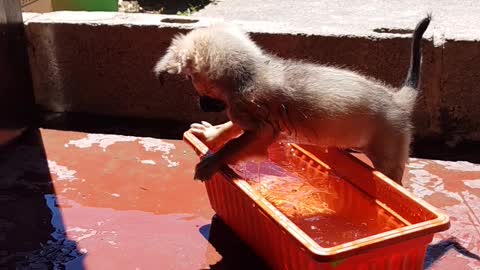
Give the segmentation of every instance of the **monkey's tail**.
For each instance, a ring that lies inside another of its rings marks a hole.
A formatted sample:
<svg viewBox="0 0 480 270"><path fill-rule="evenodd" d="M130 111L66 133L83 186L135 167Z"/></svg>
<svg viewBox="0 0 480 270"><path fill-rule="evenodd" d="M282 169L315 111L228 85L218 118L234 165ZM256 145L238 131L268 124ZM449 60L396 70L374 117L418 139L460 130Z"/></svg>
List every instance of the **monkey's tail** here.
<svg viewBox="0 0 480 270"><path fill-rule="evenodd" d="M417 97L418 93L418 87L420 76L421 62L422 58L421 51L421 43L423 35L428 27L432 18L430 13L416 25L412 38L411 53L410 60L410 64L407 76L402 88L398 93L397 98L398 101L407 105L409 110L412 109Z"/></svg>
<svg viewBox="0 0 480 270"><path fill-rule="evenodd" d="M411 49L410 67L409 68L407 77L404 85L412 88L417 89L419 81L420 74L421 56L421 43L423 35L428 27L430 23L431 19L431 14L428 14L426 18L422 19L417 25L414 31L413 35L413 39Z"/></svg>

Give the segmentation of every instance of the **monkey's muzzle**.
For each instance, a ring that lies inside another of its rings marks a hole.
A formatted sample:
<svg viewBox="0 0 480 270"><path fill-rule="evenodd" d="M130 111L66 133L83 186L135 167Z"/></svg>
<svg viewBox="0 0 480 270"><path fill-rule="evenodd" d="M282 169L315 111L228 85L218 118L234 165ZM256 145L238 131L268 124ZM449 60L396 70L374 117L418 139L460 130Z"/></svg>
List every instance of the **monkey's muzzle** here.
<svg viewBox="0 0 480 270"><path fill-rule="evenodd" d="M199 102L200 104L200 108L205 112L221 112L225 110L225 105L223 101L216 99L211 98L207 96L200 96Z"/></svg>

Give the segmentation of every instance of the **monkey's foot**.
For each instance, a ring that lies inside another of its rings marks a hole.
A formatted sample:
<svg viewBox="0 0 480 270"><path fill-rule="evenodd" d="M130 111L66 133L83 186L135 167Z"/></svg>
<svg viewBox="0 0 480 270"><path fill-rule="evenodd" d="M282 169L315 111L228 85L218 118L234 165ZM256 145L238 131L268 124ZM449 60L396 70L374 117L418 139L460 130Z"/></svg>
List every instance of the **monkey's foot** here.
<svg viewBox="0 0 480 270"><path fill-rule="evenodd" d="M221 162L220 161L215 154L211 154L206 156L196 165L194 178L195 180L199 180L203 182L208 180L219 170L221 166Z"/></svg>

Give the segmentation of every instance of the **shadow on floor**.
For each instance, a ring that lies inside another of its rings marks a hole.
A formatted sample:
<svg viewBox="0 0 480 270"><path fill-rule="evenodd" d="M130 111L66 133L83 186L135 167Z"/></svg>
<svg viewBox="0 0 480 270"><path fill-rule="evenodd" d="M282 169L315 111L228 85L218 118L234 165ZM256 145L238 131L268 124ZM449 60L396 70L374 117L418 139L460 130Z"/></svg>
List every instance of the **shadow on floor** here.
<svg viewBox="0 0 480 270"><path fill-rule="evenodd" d="M425 261L424 265L424 269L428 269L438 260L445 255L448 251L453 249L457 252L461 254L466 257L480 261L480 256L471 252L464 247L453 237L445 239L435 244L429 246L426 253Z"/></svg>
<svg viewBox="0 0 480 270"><path fill-rule="evenodd" d="M165 139L182 139L183 134L189 127L191 123L182 122L163 119L145 119L121 117L114 117L97 115L82 113L45 113L40 121L40 125L45 128L58 129L68 131L76 131L94 133L103 133L147 137L151 137ZM480 163L480 142L463 142L454 147L447 146L443 140L437 139L415 139L412 145L412 157L441 160L458 161L467 161L475 163Z"/></svg>
<svg viewBox="0 0 480 270"><path fill-rule="evenodd" d="M252 250L243 242L238 237L232 230L215 215L212 218L211 224L203 226L199 229L200 233L207 239L222 257L222 259L214 265L210 265L209 269L216 270L242 270L247 269L266 270L270 269L263 260L256 256Z"/></svg>
<svg viewBox="0 0 480 270"><path fill-rule="evenodd" d="M45 128L69 131L74 131L92 133L98 133L124 135L130 136L151 137L165 139L181 139L184 131L188 130L190 123L184 123L176 121L159 119L145 119L121 117L102 116L83 113L48 113L43 115L40 121L40 125Z"/></svg>
<svg viewBox="0 0 480 270"><path fill-rule="evenodd" d="M444 160L449 161L468 161L474 163L480 163L480 155L477 154L480 153L480 142L470 142L466 141L460 143L454 147L450 147L444 143L445 141L438 139L417 139L413 142L412 149L412 157L422 158L427 159Z"/></svg>
<svg viewBox="0 0 480 270"><path fill-rule="evenodd" d="M79 251L75 242L67 239L61 214L56 204L56 197L40 132L36 130L30 130L11 144L0 148L0 264L8 269L84 269L83 264L84 255Z"/></svg>

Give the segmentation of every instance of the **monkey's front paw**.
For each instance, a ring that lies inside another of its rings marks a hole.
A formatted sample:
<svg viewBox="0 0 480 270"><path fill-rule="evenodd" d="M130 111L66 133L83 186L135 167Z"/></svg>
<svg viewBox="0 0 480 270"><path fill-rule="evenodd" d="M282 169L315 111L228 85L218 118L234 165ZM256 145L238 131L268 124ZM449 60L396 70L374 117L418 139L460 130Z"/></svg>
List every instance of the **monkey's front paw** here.
<svg viewBox="0 0 480 270"><path fill-rule="evenodd" d="M200 123L194 123L191 125L190 132L199 138L208 147L213 151L215 151L218 146L219 143L220 133L221 132L218 126L212 126L210 123L203 121Z"/></svg>
<svg viewBox="0 0 480 270"><path fill-rule="evenodd" d="M221 165L220 161L218 159L215 155L216 154L210 154L212 155L205 156L197 165L195 169L195 173L194 178L195 180L199 180L203 182L209 180L213 175L215 173L220 169Z"/></svg>

